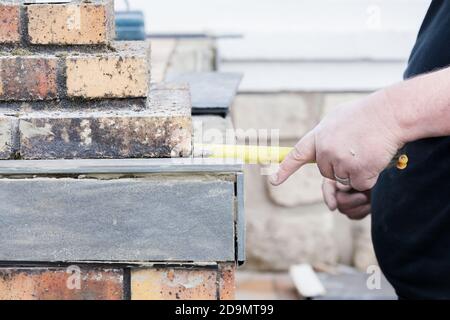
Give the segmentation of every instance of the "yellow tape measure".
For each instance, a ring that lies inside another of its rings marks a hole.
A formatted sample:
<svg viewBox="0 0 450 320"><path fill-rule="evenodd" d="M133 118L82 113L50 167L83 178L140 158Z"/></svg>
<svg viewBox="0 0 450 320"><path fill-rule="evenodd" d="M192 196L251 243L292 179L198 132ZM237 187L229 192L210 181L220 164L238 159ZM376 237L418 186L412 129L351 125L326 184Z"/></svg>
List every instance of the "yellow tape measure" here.
<svg viewBox="0 0 450 320"><path fill-rule="evenodd" d="M224 159L233 159L240 160L248 164L268 164L281 163L294 148L283 147L261 146L231 145L207 144L194 144L194 156L198 157ZM403 170L407 168L409 159L406 155L401 155L390 164L396 166L399 170Z"/></svg>

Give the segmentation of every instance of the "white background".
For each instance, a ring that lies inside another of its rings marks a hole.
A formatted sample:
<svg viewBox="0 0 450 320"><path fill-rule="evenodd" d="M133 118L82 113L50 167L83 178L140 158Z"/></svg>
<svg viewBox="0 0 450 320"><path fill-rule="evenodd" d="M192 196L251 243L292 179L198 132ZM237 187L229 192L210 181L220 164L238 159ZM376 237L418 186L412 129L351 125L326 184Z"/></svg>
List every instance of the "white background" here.
<svg viewBox="0 0 450 320"><path fill-rule="evenodd" d="M146 17L146 26L149 33L159 34L163 33L173 34L206 33L215 35L237 34L243 36L238 39L224 39L218 41L219 63L219 70L243 72L245 76L241 89L245 91L279 91L283 90L330 91L364 91L376 89L401 79L408 55L413 45L419 28L431 0L248 0L130 0L131 8L144 10ZM124 1L116 0L116 9L124 9Z"/></svg>

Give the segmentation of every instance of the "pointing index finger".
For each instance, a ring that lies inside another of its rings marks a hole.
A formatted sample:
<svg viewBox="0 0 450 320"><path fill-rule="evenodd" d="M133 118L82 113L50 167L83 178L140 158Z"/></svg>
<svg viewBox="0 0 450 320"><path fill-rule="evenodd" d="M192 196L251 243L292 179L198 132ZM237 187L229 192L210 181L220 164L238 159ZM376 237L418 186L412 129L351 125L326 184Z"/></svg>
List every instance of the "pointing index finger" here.
<svg viewBox="0 0 450 320"><path fill-rule="evenodd" d="M287 156L282 163L281 163L277 173L273 175L270 179L271 183L276 186L280 185L286 181L291 175L306 164L315 162L315 153L316 155L314 133L311 131L299 141L295 147Z"/></svg>

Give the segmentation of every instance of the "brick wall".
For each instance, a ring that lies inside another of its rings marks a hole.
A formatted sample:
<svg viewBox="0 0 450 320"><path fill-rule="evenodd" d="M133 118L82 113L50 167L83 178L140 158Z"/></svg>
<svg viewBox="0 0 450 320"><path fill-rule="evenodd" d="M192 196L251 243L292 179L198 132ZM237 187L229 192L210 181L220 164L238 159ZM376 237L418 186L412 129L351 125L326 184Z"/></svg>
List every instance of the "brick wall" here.
<svg viewBox="0 0 450 320"><path fill-rule="evenodd" d="M23 1L0 1L0 160L19 159L23 160L181 157L190 156L192 129L190 96L188 87L165 84L150 85L150 42L114 42L113 0L75 1L68 3L49 3L29 4ZM163 262L157 267L118 266L110 264L57 265L44 261L35 266L9 263L0 268L0 299L111 299L232 299L234 292L234 264L212 264L207 266L185 265L165 267Z"/></svg>
<svg viewBox="0 0 450 320"><path fill-rule="evenodd" d="M113 14L114 6L113 0L75 1L67 3L38 3L34 4L30 1L11 0L0 2L0 43L14 44L53 45L105 45L111 43L114 36L114 18Z"/></svg>
<svg viewBox="0 0 450 320"><path fill-rule="evenodd" d="M168 87L150 88L150 42L114 42L114 12L112 0L76 1L67 3L30 3L22 1L0 1L0 159L127 158L184 157L191 154L191 133L190 100L188 87Z"/></svg>
<svg viewBox="0 0 450 320"><path fill-rule="evenodd" d="M201 267L190 265L181 265L177 267L124 267L77 265L42 267L0 267L0 300L121 300L125 299L146 300L229 300L234 298L234 274L235 266L231 264L218 264Z"/></svg>

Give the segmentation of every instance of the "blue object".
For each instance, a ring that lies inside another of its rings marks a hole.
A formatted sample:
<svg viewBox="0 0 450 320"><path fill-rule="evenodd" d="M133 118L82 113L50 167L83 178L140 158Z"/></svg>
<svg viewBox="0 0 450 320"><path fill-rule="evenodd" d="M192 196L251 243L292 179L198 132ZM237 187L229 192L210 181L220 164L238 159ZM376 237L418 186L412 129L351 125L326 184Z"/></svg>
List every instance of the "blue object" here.
<svg viewBox="0 0 450 320"><path fill-rule="evenodd" d="M119 11L115 13L116 33L116 40L146 40L145 23L145 17L142 11Z"/></svg>

